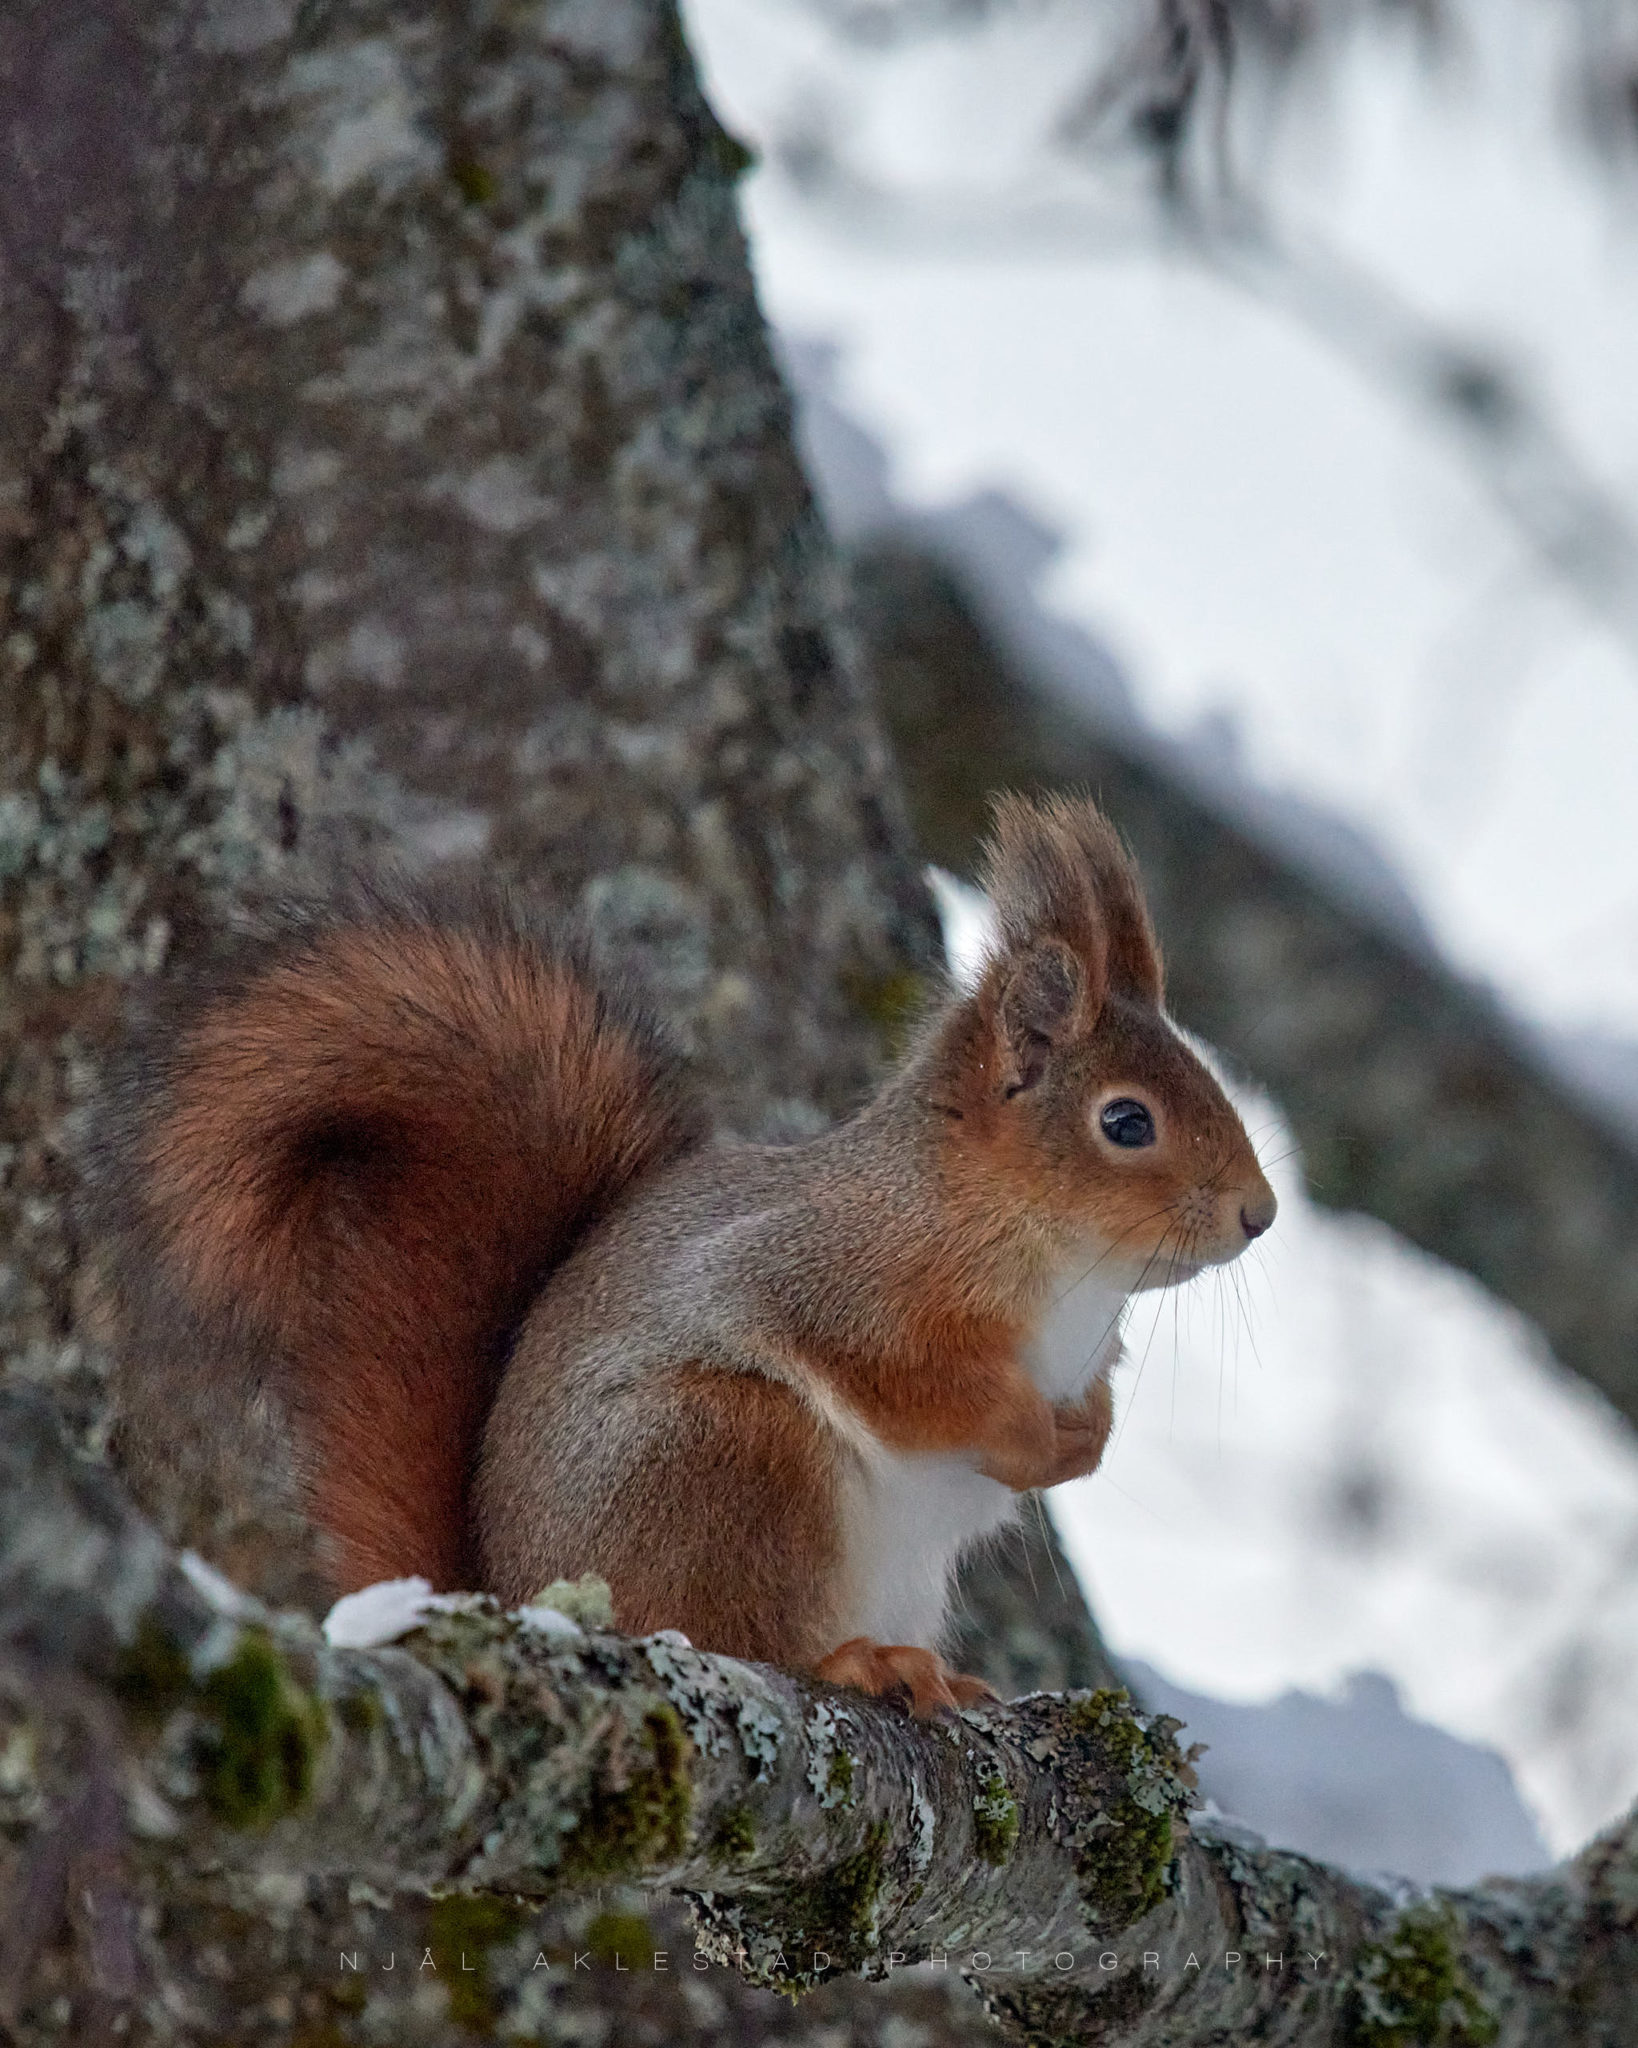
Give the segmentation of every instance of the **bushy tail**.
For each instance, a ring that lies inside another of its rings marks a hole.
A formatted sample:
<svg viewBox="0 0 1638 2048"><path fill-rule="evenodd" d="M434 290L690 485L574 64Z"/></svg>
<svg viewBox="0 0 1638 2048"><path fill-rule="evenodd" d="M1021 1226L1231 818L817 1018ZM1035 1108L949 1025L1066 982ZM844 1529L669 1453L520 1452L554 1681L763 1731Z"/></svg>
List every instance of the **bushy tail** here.
<svg viewBox="0 0 1638 2048"><path fill-rule="evenodd" d="M250 963L141 1046L115 1099L99 1174L112 1227L114 1303L135 1365L193 1337L202 1356L246 1382L220 1393L245 1402L268 1377L289 1414L308 1512L331 1541L336 1582L344 1589L415 1572L446 1588L472 1583L466 1495L476 1443L515 1326L550 1271L638 1177L696 1140L702 1126L675 1058L641 1014L595 988L575 962L498 897L443 903L407 894L358 896L346 909L289 913Z"/></svg>

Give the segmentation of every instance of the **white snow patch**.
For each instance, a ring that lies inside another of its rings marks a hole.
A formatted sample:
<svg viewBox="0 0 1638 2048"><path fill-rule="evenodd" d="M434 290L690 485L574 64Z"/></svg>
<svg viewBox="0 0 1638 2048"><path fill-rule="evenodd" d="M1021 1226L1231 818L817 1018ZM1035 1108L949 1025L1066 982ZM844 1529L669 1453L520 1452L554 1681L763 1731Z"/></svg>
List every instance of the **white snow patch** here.
<svg viewBox="0 0 1638 2048"><path fill-rule="evenodd" d="M326 1641L334 1648L370 1649L392 1643L417 1628L433 1612L457 1610L465 1596L435 1594L426 1578L416 1576L379 1582L342 1597L332 1606L322 1626Z"/></svg>
<svg viewBox="0 0 1638 2048"><path fill-rule="evenodd" d="M515 1610L515 1619L524 1627L540 1635L568 1640L583 1640L586 1633L578 1622L555 1608L547 1606L525 1606Z"/></svg>
<svg viewBox="0 0 1638 2048"><path fill-rule="evenodd" d="M998 926L992 906L984 892L939 867L930 865L924 872L938 912L948 967L958 987L965 992L975 989L998 943Z"/></svg>
<svg viewBox="0 0 1638 2048"><path fill-rule="evenodd" d="M220 1613L231 1616L242 1616L255 1610L256 1603L213 1566L191 1549L180 1553L179 1561L182 1571L196 1590Z"/></svg>

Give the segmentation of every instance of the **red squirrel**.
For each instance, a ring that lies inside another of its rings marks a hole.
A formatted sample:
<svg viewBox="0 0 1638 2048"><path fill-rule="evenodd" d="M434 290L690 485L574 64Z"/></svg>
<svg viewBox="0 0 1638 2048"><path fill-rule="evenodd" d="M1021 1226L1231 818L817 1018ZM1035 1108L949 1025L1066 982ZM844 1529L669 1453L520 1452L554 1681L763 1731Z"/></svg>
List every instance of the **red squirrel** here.
<svg viewBox="0 0 1638 2048"><path fill-rule="evenodd" d="M288 915L250 962L141 1051L112 1112L101 1177L118 1191L113 1293L128 1367L194 1341L227 1401L275 1398L293 1437L305 1508L326 1539L337 1591L412 1574L519 1605L552 1580L599 1574L628 1633L678 1628L698 1647L778 1663L873 1692L907 1691L917 1712L971 1702L987 1690L938 1657L950 1575L963 1547L1007 1521L1020 1494L1093 1471L1108 1440L1120 1311L1128 1295L1233 1259L1272 1222L1276 1203L1235 1110L1164 1011L1161 963L1135 872L1113 829L1089 801L1000 801L984 874L999 934L974 988L944 993L874 1100L828 1134L787 1147L714 1141L662 1033L505 900L481 895L456 911L406 890ZM1030 1340L1056 1295L1087 1273L1110 1314L1107 1339L1070 1382L1050 1384Z"/></svg>

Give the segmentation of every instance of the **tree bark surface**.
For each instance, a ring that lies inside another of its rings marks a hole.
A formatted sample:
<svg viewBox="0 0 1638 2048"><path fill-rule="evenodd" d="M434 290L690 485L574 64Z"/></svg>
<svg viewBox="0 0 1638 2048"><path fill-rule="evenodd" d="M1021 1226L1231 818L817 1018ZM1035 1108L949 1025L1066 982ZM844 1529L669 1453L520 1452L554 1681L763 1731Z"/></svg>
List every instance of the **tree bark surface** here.
<svg viewBox="0 0 1638 2048"><path fill-rule="evenodd" d="M394 1648L332 1650L304 1617L275 1617L197 1564L178 1563L96 1467L75 1464L33 1396L0 1398L0 1609L13 1658L94 1690L86 1741L117 1717L139 1830L126 1883L201 1867L242 1886L327 1878L376 1889L463 1887L465 1956L502 2034L542 2033L572 1956L553 1955L516 1902L628 1878L693 1899L703 1955L768 1988L803 1989L844 1971L887 1977L916 1965L966 1976L1015 2040L1203 2048L1232 2038L1356 2048L1616 2046L1638 1995L1638 1813L1548 1877L1415 1896L1371 1885L1223 1829L1188 1825L1189 1773L1165 1718L1145 1719L1116 1691L1051 1694L919 1724L884 1704L694 1650L672 1633L629 1642L533 1609L509 1618L480 1598L455 1596ZM378 1941L337 1951L332 1983L382 2039L402 1998ZM104 1908L90 1910L93 1937L129 1949L133 1978L152 1936L142 1921L112 1925L122 1875L117 1845L94 1864ZM73 1808L69 1864L57 1870L36 1852L35 1894L93 1862L89 1823ZM29 1726L27 1699L13 1709L10 1755Z"/></svg>
<svg viewBox="0 0 1638 2048"><path fill-rule="evenodd" d="M811 1130L855 1100L880 1066L885 1022L937 943L885 752L834 602L835 565L799 470L734 211L743 153L701 99L673 7L658 1L120 0L69 10L21 0L0 17L0 974L0 1347L9 1375L47 1388L93 1452L110 1436L93 1271L75 1221L76 1158L108 1049L150 979L184 973L256 896L328 883L345 862L478 863L585 919L607 968L638 976L689 1043L715 1107L740 1130ZM248 1890L180 1869L146 1891L145 2021L161 2040L365 2038L332 1993L336 1939L448 1949L426 1903L263 1870ZM221 1414L169 1417L147 1499L164 1529L279 1599L313 1592L277 1434L247 1428ZM94 1806L14 1811L5 1889L23 1948L47 1921L28 2028L90 2040L135 1966L57 1899L28 1843L71 1840L95 1863L118 1833L118 1772L88 1768ZM722 1971L707 1999L602 1973L563 1992L590 2030L759 2040L785 2009ZM393 2022L400 2042L464 2039L457 2010L430 1981ZM61 1743L117 1760L119 1744L92 1699L61 1711ZM890 2023L897 2001L846 1986L826 1995L866 2040ZM934 1991L941 2027L973 2017ZM603 1908L564 1908L571 1937Z"/></svg>
<svg viewBox="0 0 1638 2048"><path fill-rule="evenodd" d="M672 9L656 0L521 6L387 0L115 0L93 9L13 6L0 26L4 150L0 535L5 545L0 724L7 1039L9 1342L61 1346L74 1323L61 1113L85 1095L123 983L160 970L253 890L331 878L340 859L475 860L585 914L609 963L640 975L692 1043L719 1107L742 1129L811 1121L854 1101L877 1067L883 990L932 953L934 931L859 668L836 634L832 561L797 463L733 208L741 152L701 99Z"/></svg>

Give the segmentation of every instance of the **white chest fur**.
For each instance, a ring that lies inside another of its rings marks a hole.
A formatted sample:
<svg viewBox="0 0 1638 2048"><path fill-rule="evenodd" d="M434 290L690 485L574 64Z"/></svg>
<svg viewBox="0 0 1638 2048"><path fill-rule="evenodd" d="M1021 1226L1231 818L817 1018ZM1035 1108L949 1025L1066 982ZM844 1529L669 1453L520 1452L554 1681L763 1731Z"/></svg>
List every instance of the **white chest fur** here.
<svg viewBox="0 0 1638 2048"><path fill-rule="evenodd" d="M1073 1401L1086 1391L1096 1377L1107 1376L1118 1359L1124 1308L1129 1297L1124 1286L1103 1276L1090 1256L1082 1265L1067 1272L1052 1298L1036 1334L1029 1363L1034 1381L1052 1402Z"/></svg>
<svg viewBox="0 0 1638 2048"><path fill-rule="evenodd" d="M943 1631L951 1574L963 1549L1013 1519L1018 1499L1009 1489L952 1455L900 1454L881 1450L857 1469L843 1501L847 1578L850 1594L842 1636L867 1635L881 1642L936 1647Z"/></svg>
<svg viewBox="0 0 1638 2048"><path fill-rule="evenodd" d="M936 1648L944 1629L952 1575L963 1551L1014 1520L1019 1497L957 1455L899 1454L861 1435L857 1428L849 1431L858 1456L842 1505L849 1596L841 1635L867 1635L880 1642ZM1072 1271L1059 1291L1027 1362L1038 1387L1054 1402L1074 1400L1118 1358L1123 1294L1090 1273L1078 1281Z"/></svg>

